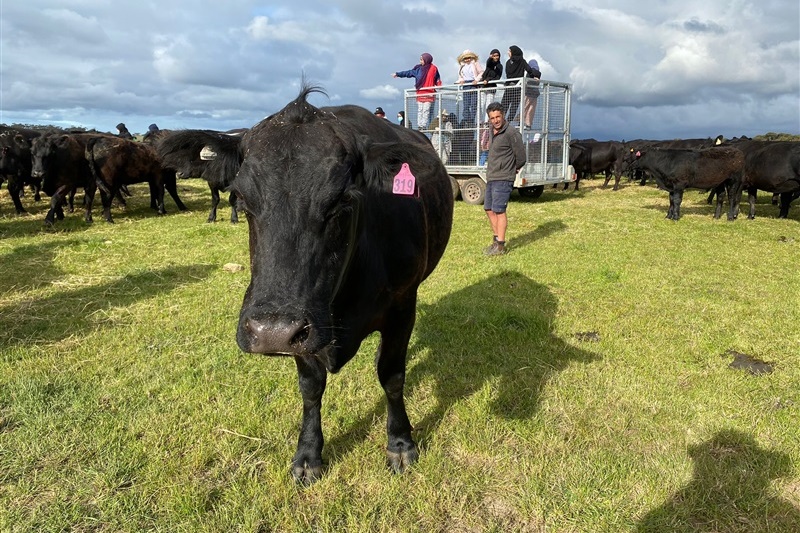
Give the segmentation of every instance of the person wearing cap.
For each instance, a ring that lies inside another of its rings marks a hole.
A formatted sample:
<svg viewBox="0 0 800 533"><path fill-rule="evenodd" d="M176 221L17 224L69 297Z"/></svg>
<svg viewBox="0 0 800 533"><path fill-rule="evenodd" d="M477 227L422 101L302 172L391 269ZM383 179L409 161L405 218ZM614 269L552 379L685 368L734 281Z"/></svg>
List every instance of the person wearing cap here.
<svg viewBox="0 0 800 533"><path fill-rule="evenodd" d="M416 98L418 105L417 127L421 130L427 129L430 121L430 114L436 94L434 87L443 85L438 68L433 63L433 56L428 53L421 54L419 63L409 70L392 73L392 77L415 78Z"/></svg>
<svg viewBox="0 0 800 533"><path fill-rule="evenodd" d="M462 52L457 58L459 66L457 84L462 85L464 110L463 115L463 120L469 124L474 124L477 111L477 89L475 86L483 73L483 69L480 64L477 54L468 49Z"/></svg>
<svg viewBox="0 0 800 533"><path fill-rule="evenodd" d="M117 136L124 139L129 140L133 140L133 135L129 131L124 123L120 123L115 127L118 131Z"/></svg>
<svg viewBox="0 0 800 533"><path fill-rule="evenodd" d="M431 138L431 143L439 156L443 164L447 164L452 148L453 124L452 126L451 116L446 109L442 109L440 115L431 122L430 127L433 131Z"/></svg>
<svg viewBox="0 0 800 533"><path fill-rule="evenodd" d="M517 173L526 163L525 147L523 142L521 133L516 129L511 127L505 117L505 112L501 103L494 102L487 107L491 128L486 173L487 182L484 203L484 208L490 223L493 233L493 240L491 245L484 250L484 254L491 256L502 255L506 253L506 236L508 221L506 211Z"/></svg>
<svg viewBox="0 0 800 533"><path fill-rule="evenodd" d="M381 108L383 107L377 107L374 112L374 115L381 118L386 119L386 117L383 109Z"/></svg>
<svg viewBox="0 0 800 533"><path fill-rule="evenodd" d="M491 50L482 75L479 79L479 83L482 83L486 89L480 93L482 101L480 107L484 117L482 121L488 121L488 115L486 111L487 106L495 101L495 92L496 82L502 78L503 74L503 65L501 61L501 53L497 48Z"/></svg>

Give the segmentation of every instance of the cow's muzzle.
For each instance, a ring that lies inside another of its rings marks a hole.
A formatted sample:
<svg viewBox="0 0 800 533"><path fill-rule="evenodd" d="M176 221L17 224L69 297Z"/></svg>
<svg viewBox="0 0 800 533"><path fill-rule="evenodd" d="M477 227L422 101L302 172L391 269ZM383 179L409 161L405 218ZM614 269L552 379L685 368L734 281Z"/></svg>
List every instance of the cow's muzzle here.
<svg viewBox="0 0 800 533"><path fill-rule="evenodd" d="M242 350L249 353L295 355L306 354L310 352L309 341L313 335L314 329L306 319L291 319L281 316L269 315L261 317L251 316L241 318L237 334L237 342Z"/></svg>

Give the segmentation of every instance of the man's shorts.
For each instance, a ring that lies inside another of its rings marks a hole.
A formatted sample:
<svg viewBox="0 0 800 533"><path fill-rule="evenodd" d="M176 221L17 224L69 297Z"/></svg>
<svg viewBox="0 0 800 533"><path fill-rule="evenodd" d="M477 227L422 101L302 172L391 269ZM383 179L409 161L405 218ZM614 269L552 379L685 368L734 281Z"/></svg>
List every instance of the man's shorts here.
<svg viewBox="0 0 800 533"><path fill-rule="evenodd" d="M505 213L513 188L513 182L505 180L488 181L486 188L484 203L484 209L498 214Z"/></svg>

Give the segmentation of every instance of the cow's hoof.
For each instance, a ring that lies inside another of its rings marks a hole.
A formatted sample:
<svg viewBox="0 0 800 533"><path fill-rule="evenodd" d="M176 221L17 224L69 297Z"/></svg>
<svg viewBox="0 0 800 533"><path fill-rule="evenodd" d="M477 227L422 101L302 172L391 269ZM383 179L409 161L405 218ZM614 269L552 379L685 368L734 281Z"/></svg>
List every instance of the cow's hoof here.
<svg viewBox="0 0 800 533"><path fill-rule="evenodd" d="M396 473L400 473L404 472L406 468L417 462L419 455L418 450L414 444L410 448L396 452L387 449L387 461L390 468Z"/></svg>
<svg viewBox="0 0 800 533"><path fill-rule="evenodd" d="M301 464L293 464L292 469L292 475L295 481L296 482L304 486L308 486L320 479L323 473L323 468L321 464L317 466L310 466L306 461Z"/></svg>

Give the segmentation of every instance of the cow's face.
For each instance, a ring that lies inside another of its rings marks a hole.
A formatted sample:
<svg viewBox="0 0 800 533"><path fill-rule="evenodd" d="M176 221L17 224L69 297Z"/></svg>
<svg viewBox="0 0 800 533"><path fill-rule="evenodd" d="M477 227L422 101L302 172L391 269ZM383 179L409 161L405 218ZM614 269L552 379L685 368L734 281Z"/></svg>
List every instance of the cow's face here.
<svg viewBox="0 0 800 533"><path fill-rule="evenodd" d="M318 111L320 116L293 118L280 114L254 128L243 141L244 159L232 187L237 197L237 206L246 212L249 226L251 269L251 283L246 292L240 316L237 338L240 347L246 352L280 354L322 354L336 344L336 324L332 314L332 305L338 294L357 243L361 197L356 185L362 168L354 139L336 131L336 118Z"/></svg>
<svg viewBox="0 0 800 533"><path fill-rule="evenodd" d="M31 149L32 169L31 173L34 178L42 178L46 176L48 167L51 165L55 156L56 146L50 137L43 136L38 138L34 139Z"/></svg>
<svg viewBox="0 0 800 533"><path fill-rule="evenodd" d="M13 163L13 152L9 146L3 146L0 149L0 174L3 174L7 172L11 171Z"/></svg>

